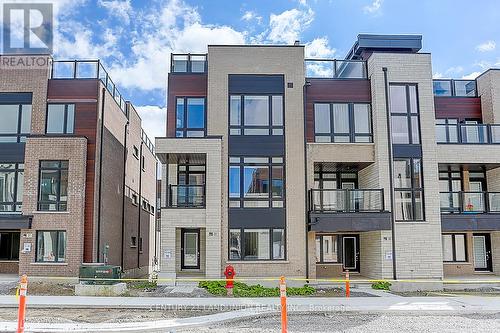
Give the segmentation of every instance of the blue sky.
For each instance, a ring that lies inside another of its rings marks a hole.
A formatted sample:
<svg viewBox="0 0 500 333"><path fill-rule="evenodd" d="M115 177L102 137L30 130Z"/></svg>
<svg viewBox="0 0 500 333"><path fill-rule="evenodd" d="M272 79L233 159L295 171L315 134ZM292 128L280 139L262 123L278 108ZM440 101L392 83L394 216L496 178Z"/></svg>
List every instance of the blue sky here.
<svg viewBox="0 0 500 333"><path fill-rule="evenodd" d="M192 0L54 0L55 10L55 59L70 59L101 58L123 95L139 109L149 136L163 136L165 126L166 82L171 52L205 52L207 44L238 44L263 43L290 44L298 38L306 47L306 52L311 57L343 58L353 43L358 33L423 33L423 51L432 53L434 77L475 77L487 68L500 66L500 1L492 0L471 1L459 0L252 0L245 1L227 0L196 1Z"/></svg>

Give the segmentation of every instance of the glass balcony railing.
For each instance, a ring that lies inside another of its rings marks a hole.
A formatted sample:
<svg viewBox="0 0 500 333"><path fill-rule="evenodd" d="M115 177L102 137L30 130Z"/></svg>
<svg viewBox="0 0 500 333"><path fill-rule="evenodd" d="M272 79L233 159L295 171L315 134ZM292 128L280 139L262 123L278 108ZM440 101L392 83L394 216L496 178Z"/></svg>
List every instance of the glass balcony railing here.
<svg viewBox="0 0 500 333"><path fill-rule="evenodd" d="M332 59L328 60L318 59L319 60L311 59L306 59L305 64L306 78L319 78L342 79L367 79L367 68L366 61L354 60L338 60Z"/></svg>
<svg viewBox="0 0 500 333"><path fill-rule="evenodd" d="M335 212L339 213L344 212L381 212L385 210L383 189L339 189L325 190L311 189L309 195L310 211L319 212Z"/></svg>
<svg viewBox="0 0 500 333"><path fill-rule="evenodd" d="M433 85L434 95L440 97L477 97L476 80L463 80L441 79L437 79L433 81Z"/></svg>
<svg viewBox="0 0 500 333"><path fill-rule="evenodd" d="M205 207L205 185L169 185L169 194L168 207L175 208L201 208Z"/></svg>
<svg viewBox="0 0 500 333"><path fill-rule="evenodd" d="M447 124L438 122L436 125L436 139L437 143L471 144L500 144L500 124Z"/></svg>
<svg viewBox="0 0 500 333"><path fill-rule="evenodd" d="M459 213L464 214L471 213L469 214L486 213L500 213L500 192L468 192L461 191L457 192L440 192L440 205L442 213Z"/></svg>
<svg viewBox="0 0 500 333"><path fill-rule="evenodd" d="M171 54L171 73L207 73L207 58L206 54Z"/></svg>

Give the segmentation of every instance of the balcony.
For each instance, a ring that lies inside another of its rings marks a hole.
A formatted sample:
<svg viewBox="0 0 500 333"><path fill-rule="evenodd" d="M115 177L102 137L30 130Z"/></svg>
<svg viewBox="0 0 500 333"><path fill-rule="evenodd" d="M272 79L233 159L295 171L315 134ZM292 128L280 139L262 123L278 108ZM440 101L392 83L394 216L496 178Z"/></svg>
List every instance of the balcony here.
<svg viewBox="0 0 500 333"><path fill-rule="evenodd" d="M367 79L367 66L366 61L356 60L347 60L325 59L306 59L305 64L306 78L317 78L340 79Z"/></svg>
<svg viewBox="0 0 500 333"><path fill-rule="evenodd" d="M339 232L381 230L389 230L391 225L390 213L385 211L384 196L384 191L381 189L328 189L319 190L313 189L309 191L309 220L310 230L320 232Z"/></svg>
<svg viewBox="0 0 500 333"><path fill-rule="evenodd" d="M208 68L207 63L207 54L171 54L171 60L170 73L176 73L199 74L206 73Z"/></svg>
<svg viewBox="0 0 500 333"><path fill-rule="evenodd" d="M457 192L440 192L441 213L466 214L496 213L500 213L500 192L468 192L461 191Z"/></svg>
<svg viewBox="0 0 500 333"><path fill-rule="evenodd" d="M456 144L500 144L500 124L446 124L444 118L443 120L439 119L436 125L436 137L437 143Z"/></svg>
<svg viewBox="0 0 500 333"><path fill-rule="evenodd" d="M168 208L205 208L205 185L169 185L168 194Z"/></svg>
<svg viewBox="0 0 500 333"><path fill-rule="evenodd" d="M464 80L442 79L438 79L433 81L434 96L439 97L477 97L476 80Z"/></svg>

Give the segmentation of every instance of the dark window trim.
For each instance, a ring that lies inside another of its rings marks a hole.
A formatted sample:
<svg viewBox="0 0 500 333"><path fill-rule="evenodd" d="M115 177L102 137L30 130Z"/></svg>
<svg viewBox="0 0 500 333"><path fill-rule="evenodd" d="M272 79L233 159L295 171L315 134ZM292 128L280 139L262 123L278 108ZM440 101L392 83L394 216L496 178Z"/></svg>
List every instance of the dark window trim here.
<svg viewBox="0 0 500 333"><path fill-rule="evenodd" d="M9 252L8 256L5 257L0 259L2 261L19 262L19 256L20 236L20 232L18 231L2 230L0 234L7 234L9 239L8 240L8 244L10 249L8 250ZM15 245L14 239L15 235L19 238L17 246L17 248L13 245Z"/></svg>
<svg viewBox="0 0 500 333"><path fill-rule="evenodd" d="M260 228L228 228L228 261L265 261L287 261L287 230L286 226L282 228L274 228L270 227L268 228L264 227ZM245 244L244 243L244 230L269 230L269 259L245 259L244 248ZM273 230L283 230L284 240L283 238L284 246L284 259L273 259ZM229 243L231 235L231 230L240 230L240 245L241 255L240 259L231 259L231 255L230 250L231 247Z"/></svg>
<svg viewBox="0 0 500 333"><path fill-rule="evenodd" d="M14 201L10 202L4 201L0 201L0 205L8 205L12 206L12 210L10 211L3 211L3 213L20 213L22 212L22 201L17 201L17 194L19 178L19 173L22 172L24 173L24 165L22 169L18 166L25 163L9 162L1 162L0 164L13 164L14 168L9 169L0 167L0 171L3 171L14 172L15 182L14 191L13 198L14 196ZM21 208L20 210L16 210L16 209L19 204ZM23 193L24 191L24 183L23 185Z"/></svg>
<svg viewBox="0 0 500 333"><path fill-rule="evenodd" d="M5 105L18 105L17 118L17 128L16 133L4 133L0 134L0 138L3 137L16 137L16 139L15 143L20 143L25 141L26 137L26 136L31 134L31 120L33 119L30 119L30 131L27 133L22 132L23 106L31 106L32 110L31 111L31 117L33 113L33 110L32 103L0 103L0 106Z"/></svg>
<svg viewBox="0 0 500 333"><path fill-rule="evenodd" d="M75 130L76 116L76 104L74 103L47 103L46 109L45 120L45 133L50 135L54 134L63 135L70 135L74 134ZM47 133L49 116L49 106L52 105L64 105L64 113L63 128L63 132L61 133ZM69 105L73 105L73 130L72 132L68 132L68 109Z"/></svg>
<svg viewBox="0 0 500 333"><path fill-rule="evenodd" d="M62 171L68 171L68 182L69 180L69 160L39 160L38 181L38 192L37 211L68 211L68 201L65 201L66 207L65 209L61 209L61 183ZM59 181L57 189L57 199L55 203L51 201L50 202L42 201L41 198L41 182L42 180L41 175L43 170L54 170L58 171L58 177ZM42 168L42 162L58 162L58 167L51 168L45 167ZM57 208L56 210L45 210L40 208L42 204L55 204ZM62 162L68 162L68 167L62 167Z"/></svg>
<svg viewBox="0 0 500 333"><path fill-rule="evenodd" d="M451 261L446 261L443 257L443 262L448 263L459 263L468 262L468 247L467 234L463 233L443 233L442 236L449 235L451 236L452 250L452 254L453 260ZM457 260L456 257L456 253L455 236L458 235L463 235L464 237L464 244L465 260Z"/></svg>
<svg viewBox="0 0 500 333"><path fill-rule="evenodd" d="M337 234L316 234L315 239L319 237L320 239L320 261L316 261L316 264L328 264L328 265L332 264L343 265L341 253L340 249L341 235ZM324 261L323 242L323 237L325 236L331 236L335 237L336 241L337 249L336 248L337 256L337 261L333 262L328 261L326 262Z"/></svg>
<svg viewBox="0 0 500 333"><path fill-rule="evenodd" d="M36 232L35 253L35 262L51 263L58 264L65 263L66 261L67 248L65 248L65 256L64 261L58 261L59 255L59 234L61 233L65 233L66 235L65 240L66 238L66 242L65 246L68 243L66 230L37 230ZM54 257L55 261L50 261L38 260L38 248L39 234L45 232L56 232L56 247Z"/></svg>
<svg viewBox="0 0 500 333"><path fill-rule="evenodd" d="M424 186L423 167L423 163L422 158L418 157L408 157L404 158L402 157L394 158L394 162L399 161L410 161L410 176L411 188L398 187L394 187L394 196L396 196L396 192L412 192L412 211L413 219L405 220L399 220L395 218L395 222L421 222L425 221L425 207ZM416 188L414 185L415 174L414 165L414 160L420 160L420 176L421 186ZM415 193L420 192L421 196L422 214L422 219L415 219L416 213L416 206Z"/></svg>
<svg viewBox="0 0 500 333"><path fill-rule="evenodd" d="M186 134L190 131L203 131L203 137L207 137L207 100L206 96L175 96L175 132L176 130L175 137L178 138L192 138ZM187 127L188 111L187 113L188 103L188 99L204 99L204 128L193 128ZM177 107L179 99L183 99L183 127L177 127ZM182 132L182 136L177 136L177 132Z"/></svg>

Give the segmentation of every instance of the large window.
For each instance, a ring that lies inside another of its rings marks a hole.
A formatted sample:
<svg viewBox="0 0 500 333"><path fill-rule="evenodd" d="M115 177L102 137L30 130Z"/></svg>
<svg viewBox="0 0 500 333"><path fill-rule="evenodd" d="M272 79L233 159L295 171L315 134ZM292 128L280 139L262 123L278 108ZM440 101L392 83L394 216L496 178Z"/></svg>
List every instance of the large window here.
<svg viewBox="0 0 500 333"><path fill-rule="evenodd" d="M466 249L466 234L442 234L443 261L448 262L464 262L467 260Z"/></svg>
<svg viewBox="0 0 500 333"><path fill-rule="evenodd" d="M205 119L206 99L203 97L178 97L176 100L176 137L204 137L206 133Z"/></svg>
<svg viewBox="0 0 500 333"><path fill-rule="evenodd" d="M315 142L372 142L371 117L370 104L336 103L314 103L314 110L315 136Z"/></svg>
<svg viewBox="0 0 500 333"><path fill-rule="evenodd" d="M31 116L32 106L27 104L10 104L6 105L0 105L0 143L5 142L24 142L26 138L26 135L30 134L31 130Z"/></svg>
<svg viewBox="0 0 500 333"><path fill-rule="evenodd" d="M316 235L316 263L335 263L339 262L338 243L338 235Z"/></svg>
<svg viewBox="0 0 500 333"><path fill-rule="evenodd" d="M36 262L65 262L66 242L66 231L37 231L36 248Z"/></svg>
<svg viewBox="0 0 500 333"><path fill-rule="evenodd" d="M48 104L47 110L46 134L74 134L75 110L75 104Z"/></svg>
<svg viewBox="0 0 500 333"><path fill-rule="evenodd" d="M285 259L285 233L284 229L230 229L229 242L229 256L230 260L281 260Z"/></svg>
<svg viewBox="0 0 500 333"><path fill-rule="evenodd" d="M0 232L0 260L15 261L19 260L20 232Z"/></svg>
<svg viewBox="0 0 500 333"><path fill-rule="evenodd" d="M0 163L0 213L5 212L21 212L23 196L24 178L24 164L18 163Z"/></svg>
<svg viewBox="0 0 500 333"><path fill-rule="evenodd" d="M284 203L284 165L282 157L230 157L229 178L229 207L283 207Z"/></svg>
<svg viewBox="0 0 500 333"><path fill-rule="evenodd" d="M403 159L394 159L394 166L395 212L396 221L420 221L424 220L423 193L423 186L421 160L418 158L405 158Z"/></svg>
<svg viewBox="0 0 500 333"><path fill-rule="evenodd" d="M283 135L284 122L283 115L283 95L230 95L230 120L229 127L230 135Z"/></svg>
<svg viewBox="0 0 500 333"><path fill-rule="evenodd" d="M39 190L38 211L67 211L68 185L68 161L40 161L40 173Z"/></svg>
<svg viewBox="0 0 500 333"><path fill-rule="evenodd" d="M392 141L393 144L420 144L419 117L417 90L417 86L413 84L390 84L390 101L391 119Z"/></svg>

